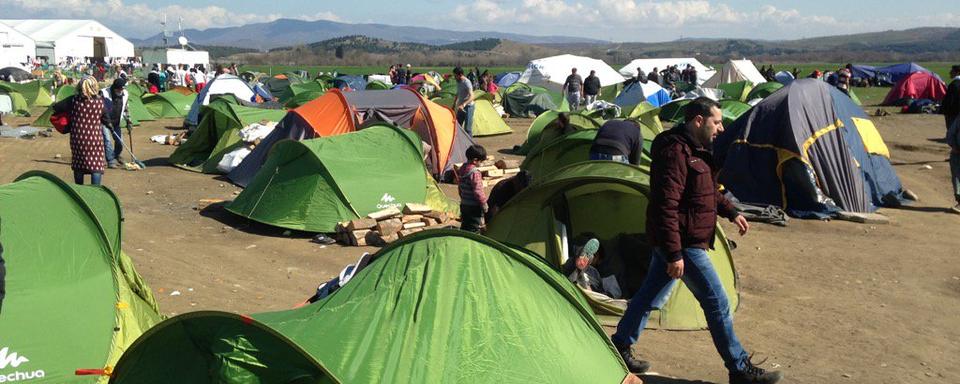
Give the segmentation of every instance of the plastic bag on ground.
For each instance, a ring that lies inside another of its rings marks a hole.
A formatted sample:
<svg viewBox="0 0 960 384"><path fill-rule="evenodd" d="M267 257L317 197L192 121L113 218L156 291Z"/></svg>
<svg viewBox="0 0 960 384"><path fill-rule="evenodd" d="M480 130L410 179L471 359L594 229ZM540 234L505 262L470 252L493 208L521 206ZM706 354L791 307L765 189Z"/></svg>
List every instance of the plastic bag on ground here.
<svg viewBox="0 0 960 384"><path fill-rule="evenodd" d="M220 162L217 164L217 169L225 173L229 173L230 172L243 161L244 158L252 152L251 150L246 147L241 147L224 155Z"/></svg>

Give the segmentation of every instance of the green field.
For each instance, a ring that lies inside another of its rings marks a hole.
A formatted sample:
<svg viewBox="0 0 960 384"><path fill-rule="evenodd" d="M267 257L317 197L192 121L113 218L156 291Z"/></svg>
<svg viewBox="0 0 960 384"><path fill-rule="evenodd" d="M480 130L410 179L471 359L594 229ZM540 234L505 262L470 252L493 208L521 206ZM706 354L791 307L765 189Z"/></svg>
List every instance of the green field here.
<svg viewBox="0 0 960 384"><path fill-rule="evenodd" d="M276 65L244 65L239 68L242 71L249 71L265 73L270 75L297 70L307 70L310 76L313 77L319 72L336 72L340 74L358 75L377 74L386 74L389 67L379 66L298 66ZM437 67L411 67L415 73L422 73L430 71L434 71L444 74L452 72L453 67ZM523 71L525 67L521 66L513 66L511 67L486 67L480 68L481 72L487 70L495 74L503 72L519 71Z"/></svg>
<svg viewBox="0 0 960 384"><path fill-rule="evenodd" d="M252 71L270 74L275 74L297 70L307 70L312 78L319 72L336 72L340 74L362 75L371 74L385 74L388 68L379 66L297 66L275 65L245 65L240 67L240 71ZM806 76L815 70L826 71L834 71L841 67L844 63L803 63L773 64L775 71L785 70L790 72L795 68L799 70L801 76ZM854 90L865 107L879 104L889 91L890 87L872 87L870 88L855 88ZM920 65L936 73L943 79L949 79L949 69L955 63L941 62L919 62ZM498 73L516 71L523 71L524 66L511 66L507 67L484 67L479 69L482 71L487 70L493 73ZM430 71L436 71L443 74L452 73L452 67L413 67L413 72L420 73ZM895 63L862 63L867 65L882 66L889 65ZM706 64L715 68L720 68L724 64ZM610 65L615 69L621 68L624 64ZM758 67L767 63L755 62Z"/></svg>

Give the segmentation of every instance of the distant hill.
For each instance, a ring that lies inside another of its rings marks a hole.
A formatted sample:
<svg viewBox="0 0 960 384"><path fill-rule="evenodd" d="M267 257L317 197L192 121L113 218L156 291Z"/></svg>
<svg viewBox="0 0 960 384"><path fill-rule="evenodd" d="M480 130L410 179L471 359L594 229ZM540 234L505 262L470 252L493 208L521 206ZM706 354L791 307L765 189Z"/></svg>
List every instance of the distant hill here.
<svg viewBox="0 0 960 384"><path fill-rule="evenodd" d="M346 36L308 44L276 48L264 53L246 53L236 54L223 58L224 61L252 64L307 65L322 63L329 65L371 65L386 66L396 63L413 63L417 65L433 65L446 66L465 65L488 66L522 65L536 58L561 54L557 49L499 39L485 39L442 45L433 45L417 43L402 43L364 36Z"/></svg>
<svg viewBox="0 0 960 384"><path fill-rule="evenodd" d="M896 61L946 61L960 59L960 28L947 28L929 27L924 28L811 38L797 40L779 41L740 39L687 39L658 43L586 44L579 43L543 44L561 51L582 54L604 59L610 62L624 63L635 58L670 57L698 57L702 63L720 63L732 58L746 58L767 62L843 62L848 61L871 62Z"/></svg>
<svg viewBox="0 0 960 384"><path fill-rule="evenodd" d="M433 45L443 45L477 40L487 38L509 40L526 43L606 43L600 40L565 36L538 36L488 31L462 32L422 27L398 26L379 24L354 24L329 21L307 21L288 19L279 19L271 22L251 24L236 27L214 28L204 30L188 29L183 32L193 43L208 46L219 46L242 47L264 50L286 46L305 44L347 36L359 35L392 41ZM155 45L160 39L160 34L143 39L130 39L136 45Z"/></svg>

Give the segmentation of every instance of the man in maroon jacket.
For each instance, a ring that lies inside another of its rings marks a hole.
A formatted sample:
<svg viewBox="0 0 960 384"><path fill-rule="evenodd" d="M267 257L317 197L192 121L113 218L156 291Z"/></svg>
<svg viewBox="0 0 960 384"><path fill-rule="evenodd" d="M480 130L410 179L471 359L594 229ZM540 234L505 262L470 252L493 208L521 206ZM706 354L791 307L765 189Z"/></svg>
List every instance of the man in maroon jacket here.
<svg viewBox="0 0 960 384"><path fill-rule="evenodd" d="M722 216L737 224L741 235L747 234L749 224L730 202L721 195L716 185L716 169L711 151L713 140L723 131L721 106L712 99L701 97L685 106L685 123L657 136L652 145L651 190L648 208L646 230L653 250L649 270L640 289L631 299L612 339L630 371L640 374L649 368L649 363L633 357L630 346L636 342L648 319L651 310L659 308L665 303L678 279L682 279L700 303L704 311L713 341L729 372L730 383L776 383L783 376L778 372L768 372L753 365L734 332L728 300L721 281L706 251L713 246L717 216Z"/></svg>

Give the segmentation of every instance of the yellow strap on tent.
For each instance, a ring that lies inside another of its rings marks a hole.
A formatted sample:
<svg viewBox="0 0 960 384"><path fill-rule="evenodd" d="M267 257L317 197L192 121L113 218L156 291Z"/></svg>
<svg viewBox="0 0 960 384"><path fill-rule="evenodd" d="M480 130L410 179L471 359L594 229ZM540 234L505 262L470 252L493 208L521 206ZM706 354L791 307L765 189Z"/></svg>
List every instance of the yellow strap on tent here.
<svg viewBox="0 0 960 384"><path fill-rule="evenodd" d="M801 152L805 160L808 159L807 153L810 147L815 143L817 139L843 126L843 124L839 119L832 124L826 127L822 128L818 130L810 137L803 143Z"/></svg>
<svg viewBox="0 0 960 384"><path fill-rule="evenodd" d="M858 131L863 142L866 152L872 154L879 155L890 158L890 153L888 148L871 120L862 118L852 117L852 120Z"/></svg>
<svg viewBox="0 0 960 384"><path fill-rule="evenodd" d="M120 301L115 304L116 308L121 310L130 308L129 307L129 304L123 301Z"/></svg>

